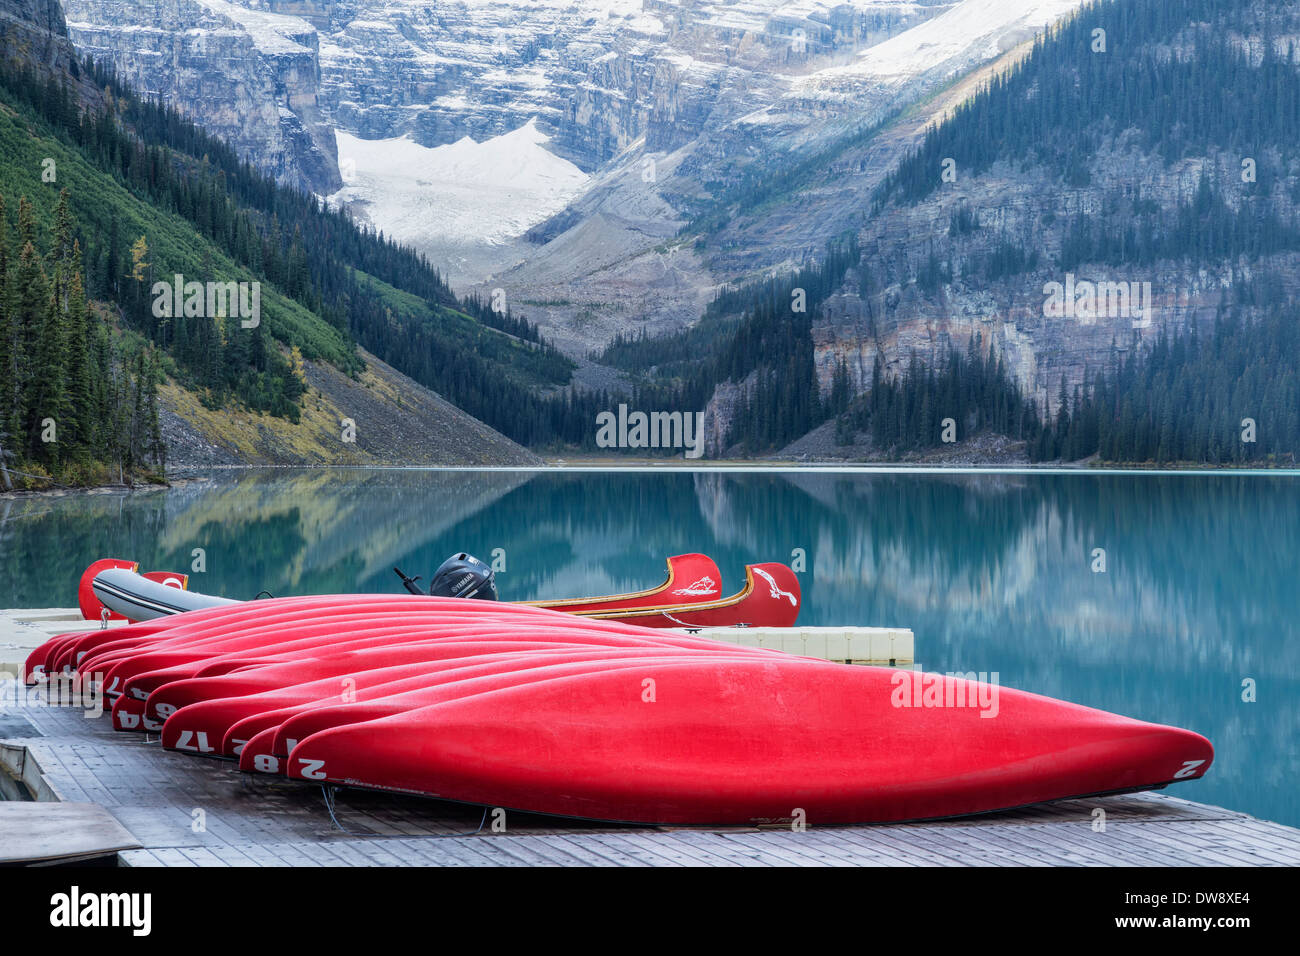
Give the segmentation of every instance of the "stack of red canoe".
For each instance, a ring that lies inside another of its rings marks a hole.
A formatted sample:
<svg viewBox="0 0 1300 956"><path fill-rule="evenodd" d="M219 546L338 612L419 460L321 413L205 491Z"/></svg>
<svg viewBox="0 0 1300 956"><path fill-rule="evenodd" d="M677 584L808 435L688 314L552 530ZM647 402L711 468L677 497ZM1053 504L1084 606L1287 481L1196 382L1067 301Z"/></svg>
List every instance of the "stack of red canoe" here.
<svg viewBox="0 0 1300 956"><path fill-rule="evenodd" d="M1152 788L1203 775L1213 757L1209 742L1198 735L1024 693L935 675L925 694L912 693L910 672L837 664L529 606L413 596L338 595L271 600L196 611L117 629L61 636L34 652L26 665L29 678L74 667L86 678L100 678L117 729L161 732L164 747L191 754L239 759L240 769L317 782L398 791L491 806L610 821L692 824L735 824L796 818L812 824L891 821L961 815L1074 796ZM992 689L997 707L976 707Z"/></svg>

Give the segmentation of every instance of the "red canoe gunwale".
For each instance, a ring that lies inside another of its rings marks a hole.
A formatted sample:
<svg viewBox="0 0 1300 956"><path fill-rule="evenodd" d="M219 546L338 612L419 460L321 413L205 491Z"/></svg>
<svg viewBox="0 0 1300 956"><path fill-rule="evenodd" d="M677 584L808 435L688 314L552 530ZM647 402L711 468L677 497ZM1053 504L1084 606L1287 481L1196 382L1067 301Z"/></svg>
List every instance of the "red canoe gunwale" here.
<svg viewBox="0 0 1300 956"><path fill-rule="evenodd" d="M720 627L725 626L792 627L797 619L802 594L796 576L783 564L746 565L746 580L742 590L727 598L707 603L681 604L607 611L577 612L579 616L597 620L616 620L648 627ZM756 573L767 579L761 587L756 580Z"/></svg>
<svg viewBox="0 0 1300 956"><path fill-rule="evenodd" d="M588 616L596 616L597 612L656 606L652 603L677 585L682 585L673 593L684 600L674 600L673 606L698 606L710 600L711 595L721 595L719 570L713 560L701 553L687 553L667 558L667 579L660 585L650 589L618 595L567 599L511 602L516 604L557 610ZM708 589L690 590L705 579L712 586Z"/></svg>

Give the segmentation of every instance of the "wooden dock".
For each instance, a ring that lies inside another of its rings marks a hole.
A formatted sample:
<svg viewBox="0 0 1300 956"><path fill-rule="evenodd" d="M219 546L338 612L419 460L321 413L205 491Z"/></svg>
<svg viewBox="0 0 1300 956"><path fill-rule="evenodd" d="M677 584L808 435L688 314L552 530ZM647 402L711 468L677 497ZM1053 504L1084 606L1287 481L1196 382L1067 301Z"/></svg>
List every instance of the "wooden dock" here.
<svg viewBox="0 0 1300 956"><path fill-rule="evenodd" d="M1147 866L1300 865L1300 830L1159 793L1060 802L1052 805L938 823L830 828L681 828L600 826L510 812L500 833L482 808L357 791L338 791L333 822L320 787L239 774L231 763L164 752L153 737L113 732L106 717L92 719L76 708L42 706L38 699L11 694L0 710L0 768L36 800L0 815L0 858L44 863L107 857L127 866L362 866L385 865L503 866L964 866Z"/></svg>
<svg viewBox="0 0 1300 956"><path fill-rule="evenodd" d="M7 674L19 675L23 664L30 652L50 638L59 634L97 629L104 626L101 622L84 620L77 608L43 608L37 609L0 610L0 675ZM109 622L108 626L122 626L126 621Z"/></svg>

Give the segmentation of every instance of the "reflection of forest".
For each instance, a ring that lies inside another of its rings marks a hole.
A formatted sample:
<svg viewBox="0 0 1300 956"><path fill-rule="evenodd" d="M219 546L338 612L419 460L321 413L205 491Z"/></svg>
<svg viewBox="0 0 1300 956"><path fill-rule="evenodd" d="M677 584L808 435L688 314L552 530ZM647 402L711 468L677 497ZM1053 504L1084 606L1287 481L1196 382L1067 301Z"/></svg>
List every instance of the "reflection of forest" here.
<svg viewBox="0 0 1300 956"><path fill-rule="evenodd" d="M725 591L738 589L743 582L744 563L760 558L729 560L729 555L719 553L700 516L690 474L613 473L598 475L544 473L504 498L496 510L476 514L455 528L460 540L490 542L505 549L508 558L507 573L497 579L504 599L527 600L622 593L658 586L664 579L666 558L675 553L705 551L719 563Z"/></svg>
<svg viewBox="0 0 1300 956"><path fill-rule="evenodd" d="M1300 601L1293 551L1300 510L1294 477L1025 475L958 476L708 472L520 473L359 470L273 470L218 474L212 481L135 495L85 495L0 501L0 607L70 605L81 570L98 556L133 557L149 569L186 570L195 546L207 550L207 573L193 578L194 589L247 598L265 588L276 594L401 590L391 566L426 577L448 554L465 549L485 559L503 548L507 571L498 578L503 598L522 600L638 590L660 584L667 555L701 550L717 560L728 593L740 587L744 564L807 553L802 623L897 625L914 629L920 663L931 670L998 671L1004 684L1204 732L1219 747L1218 768L1189 795L1300 824L1300 810L1268 789L1295 774L1300 707ZM1258 704L1240 702L1241 679L1258 681ZM1107 573L1090 571L1092 549L1106 549Z"/></svg>
<svg viewBox="0 0 1300 956"><path fill-rule="evenodd" d="M473 482L456 472L384 470L331 471L249 470L191 482L165 492L125 495L86 495L18 501L9 521L0 526L0 554L18 557L0 584L2 606L56 606L74 603L76 582L85 566L99 557L112 556L137 559L144 569L189 570L193 548L204 548L207 570L192 579L192 589L246 599L264 588L278 594L357 590L361 579L385 573L411 551L527 480L529 475L509 472L475 473Z"/></svg>
<svg viewBox="0 0 1300 956"><path fill-rule="evenodd" d="M1294 562L1286 554L1300 514L1294 479L1223 477L1043 476L738 475L711 473L696 477L701 506L716 540L745 541L757 552L788 555L795 546L807 550L810 572L803 577L816 623L868 622L917 626L917 615L940 614L956 627L981 631L1000 625L1022 630L1028 623L1081 636L1080 654L1092 648L1107 658L1110 650L1091 641L1097 635L1125 642L1138 658L1153 639L1177 639L1187 660L1250 665L1257 660L1255 642L1242 640L1225 647L1222 638L1262 629L1277 634L1295 629ZM1092 553L1105 548L1106 573L1092 572ZM1275 648L1290 661L1297 661L1296 647Z"/></svg>

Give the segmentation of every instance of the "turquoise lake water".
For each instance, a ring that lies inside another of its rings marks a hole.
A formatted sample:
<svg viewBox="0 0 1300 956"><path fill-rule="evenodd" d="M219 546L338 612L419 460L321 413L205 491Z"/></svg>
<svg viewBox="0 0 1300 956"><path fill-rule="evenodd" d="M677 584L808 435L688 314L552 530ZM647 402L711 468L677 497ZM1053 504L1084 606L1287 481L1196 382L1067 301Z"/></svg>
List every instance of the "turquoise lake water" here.
<svg viewBox="0 0 1300 956"><path fill-rule="evenodd" d="M1300 826L1297 738L1300 727L1300 581L1296 556L1300 517L1300 475L838 474L809 472L653 471L475 472L402 469L222 472L163 491L0 501L0 607L71 606L80 572L96 557L134 558L144 570L190 570L194 549L203 548L206 570L191 577L190 589L237 598L348 591L401 592L393 566L425 577L455 550L505 558L501 597L518 600L614 593L658 585L668 554L701 550L719 562L727 594L741 588L745 563L804 559L802 624L903 626L914 629L917 661L927 670L997 672L1001 684L1197 731L1214 742L1217 760L1205 779L1171 787L1169 793ZM1097 571L1096 549L1104 549L1105 571Z"/></svg>

